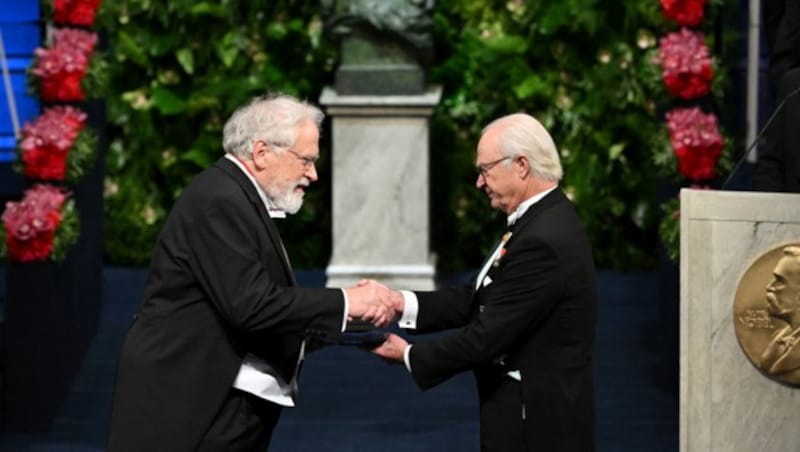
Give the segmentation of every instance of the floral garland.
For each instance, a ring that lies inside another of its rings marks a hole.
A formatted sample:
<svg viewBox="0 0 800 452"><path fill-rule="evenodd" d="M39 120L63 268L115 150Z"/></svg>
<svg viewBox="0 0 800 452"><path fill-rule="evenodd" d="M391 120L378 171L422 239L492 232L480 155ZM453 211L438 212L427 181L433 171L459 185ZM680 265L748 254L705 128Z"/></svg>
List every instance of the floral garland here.
<svg viewBox="0 0 800 452"><path fill-rule="evenodd" d="M670 33L660 40L659 58L663 68L662 76L665 87L670 95L686 100L696 99L709 93L714 73L709 52L701 33L688 30L682 27L679 31Z"/></svg>
<svg viewBox="0 0 800 452"><path fill-rule="evenodd" d="M61 182L66 181L74 183L80 180L95 158L97 137L86 128L86 113L72 106L55 106L44 110L43 114L32 123L26 123L23 128L20 144L21 159L23 163L22 173L27 178L35 180Z"/></svg>
<svg viewBox="0 0 800 452"><path fill-rule="evenodd" d="M681 28L667 34L659 40L658 55L654 61L661 66L661 78L666 92L673 100L673 107L665 113L665 131L668 135L668 150L656 158L668 174L681 178L681 184L697 188L708 188L719 173L718 168L725 164L724 153L726 142L720 131L716 114L712 112L704 112L701 107L704 99L712 93L712 84L715 80L715 63L706 44L704 34L696 29L702 24L708 0L660 0L664 17ZM671 260L677 260L679 251L679 228L680 208L678 198L673 198L662 205L665 214L659 226L660 235Z"/></svg>
<svg viewBox="0 0 800 452"><path fill-rule="evenodd" d="M7 202L2 218L5 227L0 233L3 237L4 253L12 260L20 262L28 262L50 258L54 260L64 260L68 249L78 240L79 224L73 200L68 198L69 194L61 189L48 185L38 184L27 190L21 202Z"/></svg>
<svg viewBox="0 0 800 452"><path fill-rule="evenodd" d="M705 114L697 107L690 108L676 108L666 113L671 145L678 160L678 170L686 178L692 181L700 181L712 179L717 175L716 166L723 149L723 139L719 132L716 115L710 114Z"/></svg>
<svg viewBox="0 0 800 452"><path fill-rule="evenodd" d="M7 202L1 217L4 227L0 228L0 254L18 262L27 262L49 260L60 261L66 258L69 249L76 243L79 233L79 222L76 207L68 189L40 182L75 185L91 168L96 154L97 138L86 125L87 114L76 106L55 104L85 101L90 94L98 97L104 82L105 62L94 54L98 39L97 34L87 29L93 25L101 0L54 0L52 6L53 21L58 26L53 29L50 46L34 50L34 60L29 71L29 85L47 106L37 119L24 125L19 142L19 158L15 168L28 180L34 183L33 187L26 190L20 202Z"/></svg>
<svg viewBox="0 0 800 452"><path fill-rule="evenodd" d="M102 81L97 80L104 77L105 69L100 58L92 57L98 39L96 33L78 29L68 28L54 29L52 44L45 48L37 48L34 52L35 58L33 67L29 72L34 76L31 83L38 91L43 101L48 102L74 102L86 100L86 92L90 92Z"/></svg>

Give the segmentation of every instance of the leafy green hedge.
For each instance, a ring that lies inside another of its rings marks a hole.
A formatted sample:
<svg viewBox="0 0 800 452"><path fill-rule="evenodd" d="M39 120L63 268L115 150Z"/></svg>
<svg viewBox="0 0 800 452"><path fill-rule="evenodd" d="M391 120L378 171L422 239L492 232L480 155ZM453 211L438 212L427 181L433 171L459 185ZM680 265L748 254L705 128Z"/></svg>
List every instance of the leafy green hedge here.
<svg viewBox="0 0 800 452"><path fill-rule="evenodd" d="M662 21L658 1L534 0L438 0L435 15L436 61L430 72L431 82L443 85L444 96L431 121L432 243L441 271L457 271L478 266L504 222L475 187L474 150L481 127L495 117L522 109L541 119L561 149L565 172L564 187L577 206L593 241L598 265L605 268L638 268L652 264L657 244L658 205L653 147L664 148L663 125L657 113L660 74L651 61ZM104 2L103 24L108 36L112 75L108 107L110 146L107 161L105 248L109 262L130 265L146 264L158 231L172 203L193 175L221 156L221 126L232 110L248 99L269 90L281 90L316 102L323 87L331 84L336 52L323 38L317 2L224 0L218 2L130 0ZM330 256L330 132L324 130L319 181L300 213L280 223L294 264L301 268L323 268Z"/></svg>

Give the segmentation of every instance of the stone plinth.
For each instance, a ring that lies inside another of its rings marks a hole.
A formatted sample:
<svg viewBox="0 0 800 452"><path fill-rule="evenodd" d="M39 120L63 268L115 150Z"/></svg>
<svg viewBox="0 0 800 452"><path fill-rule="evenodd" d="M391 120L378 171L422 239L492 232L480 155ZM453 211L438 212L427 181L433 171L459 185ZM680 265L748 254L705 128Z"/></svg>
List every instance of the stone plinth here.
<svg viewBox="0 0 800 452"><path fill-rule="evenodd" d="M391 95L385 96L341 95L329 87L323 91L320 101L332 119L332 143L333 252L327 271L327 286L344 287L355 284L362 278L376 279L394 288L429 290L433 288L434 269L429 246L429 118L441 95L440 87L431 87L422 95Z"/></svg>
<svg viewBox="0 0 800 452"><path fill-rule="evenodd" d="M800 431L797 420L800 409L800 389L782 384L764 374L748 359L736 336L733 314L733 305L737 288L743 275L755 260L769 251L786 244L800 242L800 195L768 193L728 192L683 189L681 193L681 233L680 372L680 452L709 452L800 451Z"/></svg>

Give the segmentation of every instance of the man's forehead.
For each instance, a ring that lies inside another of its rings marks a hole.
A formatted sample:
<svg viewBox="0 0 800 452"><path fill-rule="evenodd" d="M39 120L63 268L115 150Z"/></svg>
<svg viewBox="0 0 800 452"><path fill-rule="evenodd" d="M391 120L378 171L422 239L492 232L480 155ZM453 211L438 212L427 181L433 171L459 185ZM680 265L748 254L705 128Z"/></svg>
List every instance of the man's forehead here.
<svg viewBox="0 0 800 452"><path fill-rule="evenodd" d="M485 135L479 141L476 151L476 163L485 163L483 162L493 160L499 157L501 153L497 140Z"/></svg>

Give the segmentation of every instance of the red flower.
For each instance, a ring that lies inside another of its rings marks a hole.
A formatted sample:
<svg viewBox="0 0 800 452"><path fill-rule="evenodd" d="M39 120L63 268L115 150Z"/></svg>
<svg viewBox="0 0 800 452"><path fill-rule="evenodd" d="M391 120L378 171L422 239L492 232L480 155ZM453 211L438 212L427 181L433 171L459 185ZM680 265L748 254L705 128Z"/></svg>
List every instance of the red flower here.
<svg viewBox="0 0 800 452"><path fill-rule="evenodd" d="M668 91L672 95L688 100L702 96L708 93L710 89L710 83L713 77L713 69L708 49L703 40L702 34L683 28L677 32L670 33L660 40L659 59L663 69L662 78Z"/></svg>
<svg viewBox="0 0 800 452"><path fill-rule="evenodd" d="M718 130L717 119L714 114L704 114L698 107L692 108L683 108L671 110L666 115L672 148L678 160L678 170L687 178L694 181L710 179L716 176L716 164L722 152L723 139Z"/></svg>
<svg viewBox="0 0 800 452"><path fill-rule="evenodd" d="M58 106L46 109L33 123L27 123L23 126L20 147L22 159L24 165L23 174L30 179L63 181L66 175L67 161L68 154L80 132L84 129L87 115L83 112L73 107L67 106Z"/></svg>
<svg viewBox="0 0 800 452"><path fill-rule="evenodd" d="M84 53L76 49L65 47L54 47L50 49L39 48L35 50L36 60L36 66L32 69L32 73L40 78L40 93L43 100L47 102L70 101L80 101L86 98L81 86L81 82L86 73L88 65L88 58Z"/></svg>
<svg viewBox="0 0 800 452"><path fill-rule="evenodd" d="M68 195L59 189L51 186L37 185L25 192L23 200L19 202L7 202L2 217L5 226L8 255L10 259L22 262L47 259L53 248L55 234L62 218L60 210Z"/></svg>
<svg viewBox="0 0 800 452"><path fill-rule="evenodd" d="M54 0L53 5L54 21L58 23L62 23L89 27L93 25L97 11L101 2L100 0Z"/></svg>
<svg viewBox="0 0 800 452"><path fill-rule="evenodd" d="M696 26L703 20L704 12L704 7L708 0L661 0L662 9L665 17L669 19L673 20L682 26Z"/></svg>
<svg viewBox="0 0 800 452"><path fill-rule="evenodd" d="M34 51L36 58L35 64L31 72L39 78L41 98L47 102L61 102L80 101L85 98L81 83L88 70L91 55L97 42L97 34L81 30L65 29L59 29L54 32L54 38L52 47L46 48L38 48Z"/></svg>

